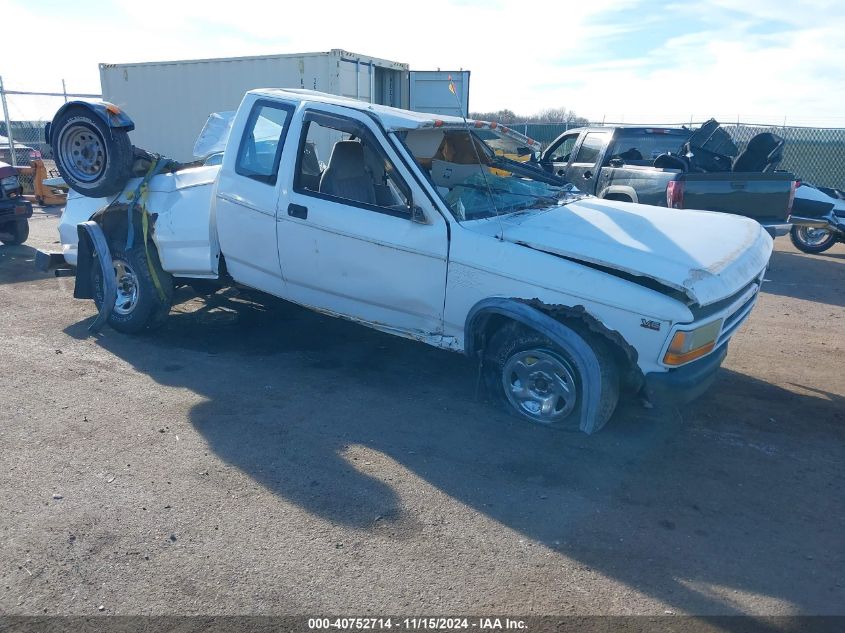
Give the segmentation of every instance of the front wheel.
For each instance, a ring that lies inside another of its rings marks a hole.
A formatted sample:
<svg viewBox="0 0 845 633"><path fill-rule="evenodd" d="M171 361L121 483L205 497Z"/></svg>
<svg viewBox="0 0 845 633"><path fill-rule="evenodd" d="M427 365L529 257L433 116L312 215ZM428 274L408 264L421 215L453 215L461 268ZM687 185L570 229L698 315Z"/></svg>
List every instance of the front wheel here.
<svg viewBox="0 0 845 633"><path fill-rule="evenodd" d="M149 248L150 261L147 260L147 252L143 244L136 244L129 250L121 245L109 243L117 289L114 307L107 321L111 327L120 332L132 334L161 326L167 317L171 304L173 289L172 277L162 269L154 246L150 243ZM92 267L92 281L95 303L99 311L103 303L103 283L101 267L97 264ZM154 281L153 272L158 280L161 292Z"/></svg>
<svg viewBox="0 0 845 633"><path fill-rule="evenodd" d="M505 406L509 412L525 420L548 426L577 431L580 423L582 383L583 378L569 354L546 337L519 324L513 323L502 328L491 338L485 366L486 383L493 396ZM601 379L598 419L594 430L602 428L611 417L619 398L619 375L618 368L612 356L601 341L588 341L599 363Z"/></svg>
<svg viewBox="0 0 845 633"><path fill-rule="evenodd" d="M832 247L837 241L837 237L833 232L823 228L817 228L797 225L793 225L790 232L790 238L795 247L806 253L815 254L823 252Z"/></svg>

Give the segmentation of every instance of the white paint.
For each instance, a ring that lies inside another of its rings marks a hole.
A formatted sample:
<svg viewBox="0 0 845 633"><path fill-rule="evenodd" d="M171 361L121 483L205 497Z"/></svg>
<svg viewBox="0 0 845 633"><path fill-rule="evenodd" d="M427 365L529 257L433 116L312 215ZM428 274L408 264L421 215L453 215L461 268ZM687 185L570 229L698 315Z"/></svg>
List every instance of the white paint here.
<svg viewBox="0 0 845 633"><path fill-rule="evenodd" d="M667 371L661 360L672 333L680 326L695 322L691 304L707 305L723 300L762 277L773 243L754 221L732 215L667 209L589 198L560 207L462 223L455 221L434 188L401 144L385 135L383 128L401 130L434 125L431 117L310 92L266 90L248 92L232 126L232 139L242 137L252 105L257 99L281 100L295 107L275 185L248 179L235 172L236 149L228 148L221 167L203 167L153 178L148 208L158 215L153 235L164 269L177 276L210 276L217 272L217 256L222 253L233 280L325 313L351 319L378 329L456 351L465 349L465 318L479 301L493 297L539 300L549 305L580 306L637 350L639 366L644 373ZM424 223L293 191L293 175L305 109L314 109L352 118L367 126L411 189L413 201L424 216ZM59 228L68 263L75 264L76 225L106 203L71 194ZM591 262L632 275L651 278L688 295L686 302L578 261ZM757 287L701 318L703 323L731 315L757 291ZM305 221L287 214L291 202L308 208ZM658 322L659 330L641 327L642 319Z"/></svg>

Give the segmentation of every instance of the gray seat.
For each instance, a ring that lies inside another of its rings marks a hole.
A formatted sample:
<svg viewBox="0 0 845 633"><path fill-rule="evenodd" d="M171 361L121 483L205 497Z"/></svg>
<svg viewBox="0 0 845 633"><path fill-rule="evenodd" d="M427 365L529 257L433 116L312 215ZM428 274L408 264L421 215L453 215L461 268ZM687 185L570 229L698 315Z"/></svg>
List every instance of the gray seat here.
<svg viewBox="0 0 845 633"><path fill-rule="evenodd" d="M376 198L374 185L371 175L366 171L365 166L363 146L358 140L336 141L327 167L323 173L320 181L319 192L363 203L376 204Z"/></svg>

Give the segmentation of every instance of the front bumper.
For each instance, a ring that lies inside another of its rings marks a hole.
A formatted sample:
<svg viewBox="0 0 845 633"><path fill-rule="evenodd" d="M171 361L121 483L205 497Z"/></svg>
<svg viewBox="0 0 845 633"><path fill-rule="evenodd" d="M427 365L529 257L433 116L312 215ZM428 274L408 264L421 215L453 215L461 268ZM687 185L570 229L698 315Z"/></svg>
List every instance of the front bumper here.
<svg viewBox="0 0 845 633"><path fill-rule="evenodd" d="M790 232L792 224L783 222L779 223L769 223L763 222L762 226L770 235L774 240L774 238L786 235Z"/></svg>
<svg viewBox="0 0 845 633"><path fill-rule="evenodd" d="M680 367L663 372L654 372L645 375L645 395L652 402L663 404L685 404L699 397L711 386L722 363L727 354L728 343L724 343L721 347L702 358Z"/></svg>

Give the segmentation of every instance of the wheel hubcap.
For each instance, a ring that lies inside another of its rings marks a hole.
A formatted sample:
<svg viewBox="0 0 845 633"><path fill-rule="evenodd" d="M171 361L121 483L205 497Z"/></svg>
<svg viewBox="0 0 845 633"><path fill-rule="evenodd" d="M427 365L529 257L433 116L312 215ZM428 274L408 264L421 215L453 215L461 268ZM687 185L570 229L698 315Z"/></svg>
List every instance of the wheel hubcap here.
<svg viewBox="0 0 845 633"><path fill-rule="evenodd" d="M810 246L817 246L825 241L829 235L829 231L823 228L807 227L800 227L798 232L801 239L804 243Z"/></svg>
<svg viewBox="0 0 845 633"><path fill-rule="evenodd" d="M125 315L130 314L137 304L138 298L138 280L132 268L124 262L116 260L113 262L117 288L116 299L113 311L118 314Z"/></svg>
<svg viewBox="0 0 845 633"><path fill-rule="evenodd" d="M530 350L515 354L505 364L502 375L503 385L508 400L516 409L531 419L546 424L561 421L573 412L577 401L574 372L569 364L557 355L541 350Z"/></svg>
<svg viewBox="0 0 845 633"><path fill-rule="evenodd" d="M106 162L106 153L100 136L93 131L83 126L75 126L63 135L60 148L62 163L71 173L74 178L88 182L97 179L105 168Z"/></svg>

